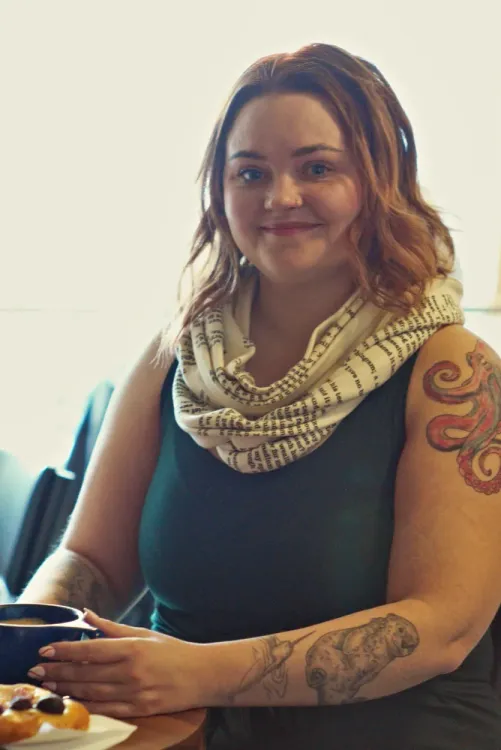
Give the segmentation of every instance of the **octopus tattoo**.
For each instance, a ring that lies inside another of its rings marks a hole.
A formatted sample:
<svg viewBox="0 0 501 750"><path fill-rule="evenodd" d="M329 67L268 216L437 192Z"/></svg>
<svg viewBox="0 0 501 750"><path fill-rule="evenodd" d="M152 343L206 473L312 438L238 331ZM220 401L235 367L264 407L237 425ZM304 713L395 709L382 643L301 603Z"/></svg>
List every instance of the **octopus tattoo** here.
<svg viewBox="0 0 501 750"><path fill-rule="evenodd" d="M331 632L321 636L306 654L306 678L308 686L317 691L319 705L332 705L357 702L365 698L355 696L362 686L372 681L395 659L411 655L420 643L417 630L411 622L395 613L386 616L374 618L364 625Z"/></svg>
<svg viewBox="0 0 501 750"><path fill-rule="evenodd" d="M442 414L432 419L427 427L427 441L434 448L443 452L458 451L457 462L460 473L467 485L479 492L489 495L501 491L501 367L493 362L489 349L484 342L478 341L473 351L466 354L467 362L472 371L471 376L459 383L462 371L453 361L439 361L425 373L423 386L427 396L440 403L450 405L472 404L470 410L466 415Z"/></svg>

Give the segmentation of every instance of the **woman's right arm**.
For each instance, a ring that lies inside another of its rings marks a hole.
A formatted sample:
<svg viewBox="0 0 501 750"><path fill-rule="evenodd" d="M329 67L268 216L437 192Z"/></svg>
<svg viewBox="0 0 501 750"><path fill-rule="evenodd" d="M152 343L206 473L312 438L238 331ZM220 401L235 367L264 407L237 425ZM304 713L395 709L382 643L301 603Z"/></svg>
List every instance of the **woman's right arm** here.
<svg viewBox="0 0 501 750"><path fill-rule="evenodd" d="M144 590L138 555L138 535L141 514L146 494L157 462L160 446L160 395L170 362L163 365L153 364L160 338L156 336L114 393L88 467L77 503L59 547L41 566L19 598L19 602L63 604L80 608L87 607L106 617L117 618Z"/></svg>

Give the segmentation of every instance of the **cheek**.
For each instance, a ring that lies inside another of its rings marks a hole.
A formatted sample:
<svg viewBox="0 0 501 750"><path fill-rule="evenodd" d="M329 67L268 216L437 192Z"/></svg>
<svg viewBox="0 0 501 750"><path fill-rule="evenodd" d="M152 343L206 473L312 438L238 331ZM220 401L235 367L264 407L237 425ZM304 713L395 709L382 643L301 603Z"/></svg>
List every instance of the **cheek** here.
<svg viewBox="0 0 501 750"><path fill-rule="evenodd" d="M250 231L257 226L258 207L256 199L251 196L233 192L228 192L225 196L225 213L230 229L234 235Z"/></svg>
<svg viewBox="0 0 501 750"><path fill-rule="evenodd" d="M329 190L324 192L321 197L321 209L326 218L331 217L331 220L338 222L350 222L354 220L359 213L361 208L361 192L357 184L350 181L335 185Z"/></svg>

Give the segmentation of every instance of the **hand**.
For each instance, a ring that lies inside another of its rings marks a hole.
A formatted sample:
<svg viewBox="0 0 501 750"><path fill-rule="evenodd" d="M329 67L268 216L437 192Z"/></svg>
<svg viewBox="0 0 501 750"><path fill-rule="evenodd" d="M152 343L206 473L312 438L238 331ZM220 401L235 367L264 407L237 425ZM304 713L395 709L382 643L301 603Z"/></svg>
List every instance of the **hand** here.
<svg viewBox="0 0 501 750"><path fill-rule="evenodd" d="M189 643L146 629L117 624L88 612L85 619L88 623L99 628L108 637L102 639L52 644L53 654L41 649L41 656L58 661L36 665L36 672L30 670L30 677L41 680L43 687L63 695L68 695L82 702L92 712L120 718L147 716L155 714L176 712L204 705L202 685L210 685L211 679L210 659L211 645Z"/></svg>

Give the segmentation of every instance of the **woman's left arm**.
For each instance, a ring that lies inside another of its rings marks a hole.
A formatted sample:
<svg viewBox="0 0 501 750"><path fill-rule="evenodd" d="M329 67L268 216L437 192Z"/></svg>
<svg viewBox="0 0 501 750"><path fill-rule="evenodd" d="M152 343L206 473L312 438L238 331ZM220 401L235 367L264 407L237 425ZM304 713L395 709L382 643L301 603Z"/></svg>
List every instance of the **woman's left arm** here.
<svg viewBox="0 0 501 750"><path fill-rule="evenodd" d="M219 692L213 694L213 704L260 705L296 705L349 703L396 693L443 673L455 671L485 633L501 603L501 360L486 344L458 325L441 330L423 347L415 366L407 398L407 441L398 466L395 497L395 523L387 590L388 604L305 629L260 638L219 645Z"/></svg>
<svg viewBox="0 0 501 750"><path fill-rule="evenodd" d="M120 716L146 715L199 706L261 706L337 704L373 699L397 693L442 674L456 670L488 628L501 602L501 361L489 347L460 326L451 326L434 335L421 351L413 371L407 399L407 435L396 478L394 534L389 568L386 604L306 628L244 640L203 645L189 643L96 619L92 622L118 641L58 644L52 657L68 663L44 664L46 680L58 682L49 686L89 701L95 711Z"/></svg>

